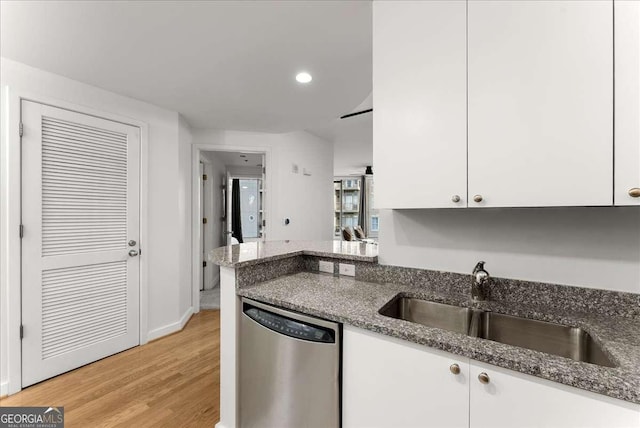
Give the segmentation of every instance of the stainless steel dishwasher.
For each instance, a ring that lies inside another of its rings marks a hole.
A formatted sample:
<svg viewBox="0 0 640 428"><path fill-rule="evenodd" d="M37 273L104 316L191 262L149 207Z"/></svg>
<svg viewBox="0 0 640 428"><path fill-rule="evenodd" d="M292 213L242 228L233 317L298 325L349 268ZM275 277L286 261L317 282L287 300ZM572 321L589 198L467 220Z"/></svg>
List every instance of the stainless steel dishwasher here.
<svg viewBox="0 0 640 428"><path fill-rule="evenodd" d="M289 311L243 298L240 330L239 403L239 427L244 428L299 428L308 427L328 428L340 426L340 356L341 332L339 324Z"/></svg>

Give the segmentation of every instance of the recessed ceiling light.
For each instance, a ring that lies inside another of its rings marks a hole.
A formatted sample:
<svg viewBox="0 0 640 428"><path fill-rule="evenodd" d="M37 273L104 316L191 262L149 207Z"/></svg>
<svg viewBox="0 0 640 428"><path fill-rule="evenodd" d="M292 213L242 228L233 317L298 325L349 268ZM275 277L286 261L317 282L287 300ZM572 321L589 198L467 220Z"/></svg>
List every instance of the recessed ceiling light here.
<svg viewBox="0 0 640 428"><path fill-rule="evenodd" d="M311 82L312 78L312 77L309 73L305 72L301 72L296 75L296 80L300 83L307 83Z"/></svg>

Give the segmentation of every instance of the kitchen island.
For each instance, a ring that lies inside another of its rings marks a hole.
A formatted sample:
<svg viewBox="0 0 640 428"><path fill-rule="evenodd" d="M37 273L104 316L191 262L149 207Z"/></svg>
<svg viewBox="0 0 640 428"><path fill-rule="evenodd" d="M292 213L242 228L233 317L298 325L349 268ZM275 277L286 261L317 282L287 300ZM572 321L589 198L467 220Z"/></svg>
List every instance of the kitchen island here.
<svg viewBox="0 0 640 428"><path fill-rule="evenodd" d="M634 294L561 286L495 278L487 301L475 305L485 310L584 328L615 363L615 367L606 367L465 335L381 315L379 310L399 295L460 306L468 306L469 275L378 265L374 247L359 243L357 255L352 244L344 252L304 250L305 243L274 243L275 249L263 248L264 262L249 258L230 262L221 268L222 285L221 382L222 394L220 427L236 426L236 362L237 320L241 313L240 296L344 324L343 423L347 426L356 426L364 420L352 413L364 404L353 397L367 393L353 382L349 367L366 367L370 358L356 362L357 350L349 344L358 341L360 350L370 345L382 354L401 353L414 346L420 352L439 353L438 358L455 361L468 379L472 364L485 364L526 376L525 387L537 378L549 383L548 397L555 390L584 399L575 406L585 405L601 414L611 412L632 419L639 417L640 389L640 330L638 296ZM355 278L317 272L320 260L339 263L351 262L355 265ZM372 367L379 375L377 381L383 384L385 377L380 367ZM468 409L474 407L472 400L456 404ZM410 368L409 360L404 364L389 356L389 364L398 363ZM233 249L218 250L217 256L233 253ZM411 389L411 385L394 385L398 390ZM393 382L401 382L397 372L392 374ZM314 248L333 248L327 244L316 244ZM400 394L392 392L387 402ZM439 398L419 396L419 400ZM242 247L234 251L242 255ZM471 420L483 420L480 415ZM597 427L598 421L590 420ZM375 387L375 382L366 389Z"/></svg>

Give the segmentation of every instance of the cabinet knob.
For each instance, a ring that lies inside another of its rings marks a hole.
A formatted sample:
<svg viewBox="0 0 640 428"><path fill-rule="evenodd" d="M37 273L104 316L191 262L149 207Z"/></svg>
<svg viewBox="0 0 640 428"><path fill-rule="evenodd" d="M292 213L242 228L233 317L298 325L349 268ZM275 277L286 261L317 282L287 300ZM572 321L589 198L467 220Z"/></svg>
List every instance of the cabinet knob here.
<svg viewBox="0 0 640 428"><path fill-rule="evenodd" d="M452 374L456 375L460 374L460 368L458 364L455 363L451 365L449 369Z"/></svg>
<svg viewBox="0 0 640 428"><path fill-rule="evenodd" d="M456 203L460 202L461 199L459 195L453 195L451 199L454 203Z"/></svg>
<svg viewBox="0 0 640 428"><path fill-rule="evenodd" d="M628 193L630 197L636 198L640 197L640 188L636 188L631 188Z"/></svg>
<svg viewBox="0 0 640 428"><path fill-rule="evenodd" d="M473 198L474 201L478 203L482 201L483 199L482 195L475 195Z"/></svg>
<svg viewBox="0 0 640 428"><path fill-rule="evenodd" d="M480 383L484 384L488 384L490 381L490 379L487 373L483 372L478 375L478 379Z"/></svg>

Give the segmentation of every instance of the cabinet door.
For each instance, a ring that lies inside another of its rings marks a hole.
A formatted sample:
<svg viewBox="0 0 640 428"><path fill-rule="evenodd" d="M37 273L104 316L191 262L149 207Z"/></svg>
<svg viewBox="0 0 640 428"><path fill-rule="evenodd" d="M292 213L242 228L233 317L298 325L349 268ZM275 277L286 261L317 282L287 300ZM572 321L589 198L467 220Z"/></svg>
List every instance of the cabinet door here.
<svg viewBox="0 0 640 428"><path fill-rule="evenodd" d="M615 178L614 197L615 205L640 205L640 197L633 195L632 189L636 188L640 189L640 28L640 2L616 0L614 4L615 52L615 114L614 118L615 134Z"/></svg>
<svg viewBox="0 0 640 428"><path fill-rule="evenodd" d="M409 208L466 207L466 183L466 1L454 0L450 1L377 1L373 3L373 153L375 173L375 208Z"/></svg>
<svg viewBox="0 0 640 428"><path fill-rule="evenodd" d="M608 397L505 369L473 361L470 365L470 428L554 427L583 428L638 427L640 423L640 409L639 405ZM481 384L477 376L484 372L488 377L489 383Z"/></svg>
<svg viewBox="0 0 640 428"><path fill-rule="evenodd" d="M586 206L613 205L613 11L612 0L572 1L493 1L476 0L468 2L468 107L469 207ZM482 196L481 202L474 202L474 195Z"/></svg>
<svg viewBox="0 0 640 428"><path fill-rule="evenodd" d="M468 359L443 352L428 349L422 346L345 325L343 335L343 427L348 428L454 427L467 428L469 420L468 405ZM452 364L458 364L461 373L455 375L449 370Z"/></svg>

